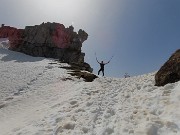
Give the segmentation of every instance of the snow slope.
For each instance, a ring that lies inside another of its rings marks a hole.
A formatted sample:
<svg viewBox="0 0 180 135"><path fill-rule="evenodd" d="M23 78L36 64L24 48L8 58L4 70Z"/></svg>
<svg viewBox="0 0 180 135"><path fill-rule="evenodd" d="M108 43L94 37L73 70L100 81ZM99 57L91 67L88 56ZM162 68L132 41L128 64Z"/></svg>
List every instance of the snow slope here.
<svg viewBox="0 0 180 135"><path fill-rule="evenodd" d="M154 86L154 73L147 74L139 76L127 78L115 78L101 77L92 82L84 82L83 79L77 79L67 74L66 70L58 67L66 65L62 63L58 63L51 59L37 58L25 55L17 52L13 52L1 47L0 48L0 131L0 135L180 135L180 82L169 84L163 87L158 87Z"/></svg>

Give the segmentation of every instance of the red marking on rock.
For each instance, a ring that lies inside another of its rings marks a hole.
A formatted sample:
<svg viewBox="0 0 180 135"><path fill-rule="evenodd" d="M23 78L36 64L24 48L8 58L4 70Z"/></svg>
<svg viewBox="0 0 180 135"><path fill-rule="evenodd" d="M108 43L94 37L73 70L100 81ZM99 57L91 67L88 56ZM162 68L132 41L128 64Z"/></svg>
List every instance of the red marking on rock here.
<svg viewBox="0 0 180 135"><path fill-rule="evenodd" d="M59 48L68 48L70 43L70 38L71 38L69 34L66 30L64 26L64 25L61 24L57 24L54 31L52 35L52 39L55 45Z"/></svg>
<svg viewBox="0 0 180 135"><path fill-rule="evenodd" d="M23 29L22 31L22 29L18 29L13 27L8 26L4 26L0 28L0 38L8 38L10 44L10 48L15 48L19 45L22 40Z"/></svg>

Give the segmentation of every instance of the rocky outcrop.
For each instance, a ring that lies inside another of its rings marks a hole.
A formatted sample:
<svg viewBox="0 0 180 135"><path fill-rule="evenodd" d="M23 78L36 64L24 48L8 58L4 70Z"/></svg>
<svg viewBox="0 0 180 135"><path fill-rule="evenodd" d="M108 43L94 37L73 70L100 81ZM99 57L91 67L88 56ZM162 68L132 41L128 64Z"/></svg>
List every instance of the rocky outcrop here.
<svg viewBox="0 0 180 135"><path fill-rule="evenodd" d="M20 43L21 45L22 39L23 29L18 29L13 27L7 26L2 25L2 27L0 27L0 38L8 38L10 42L12 48L17 48Z"/></svg>
<svg viewBox="0 0 180 135"><path fill-rule="evenodd" d="M158 86L163 86L169 83L173 83L179 81L180 79L180 49L178 49L169 59L160 69L156 74L155 77L155 85Z"/></svg>
<svg viewBox="0 0 180 135"><path fill-rule="evenodd" d="M43 23L39 25L31 26L26 26L25 29L18 29L11 27L2 25L0 29L0 38L8 38L10 42L10 46L9 49L16 51L22 52L29 55L41 57L55 58L58 59L63 62L70 63L76 63L82 67L86 70L92 72L92 68L84 62L84 58L85 54L81 52L82 43L88 38L88 34L83 30L80 29L78 32L74 32L74 30L73 26L71 26L67 28L62 24L58 23L53 23L47 22L49 23Z"/></svg>
<svg viewBox="0 0 180 135"><path fill-rule="evenodd" d="M76 76L78 78L82 78L87 82L91 82L95 79L99 77L91 73L85 71L81 71L85 69L81 69L83 68L77 64L71 64L70 66L60 67L68 70L70 71L67 73L73 76ZM87 66L88 66L87 62L86 65Z"/></svg>

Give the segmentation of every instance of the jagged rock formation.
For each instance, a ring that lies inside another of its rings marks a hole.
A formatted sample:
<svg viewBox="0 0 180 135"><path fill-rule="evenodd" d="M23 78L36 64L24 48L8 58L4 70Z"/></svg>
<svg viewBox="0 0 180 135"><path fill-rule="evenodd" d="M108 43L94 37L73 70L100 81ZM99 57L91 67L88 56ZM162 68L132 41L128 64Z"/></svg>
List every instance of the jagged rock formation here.
<svg viewBox="0 0 180 135"><path fill-rule="evenodd" d="M16 51L22 52L29 55L41 57L55 58L58 59L63 62L72 63L77 63L81 68L86 70L92 72L92 69L89 64L88 64L84 62L84 58L85 54L81 52L82 43L88 38L88 34L84 31L80 29L77 34L74 30L73 26L71 26L67 28L62 24L58 23L53 23L47 22L49 23L43 23L39 25L31 26L26 26L25 29L18 29L11 27L2 25L0 29L0 38L9 38L10 44L9 50L10 49Z"/></svg>
<svg viewBox="0 0 180 135"><path fill-rule="evenodd" d="M180 49L178 49L169 59L160 69L156 74L155 77L155 85L158 86L163 86L169 83L173 83L179 81L180 79Z"/></svg>

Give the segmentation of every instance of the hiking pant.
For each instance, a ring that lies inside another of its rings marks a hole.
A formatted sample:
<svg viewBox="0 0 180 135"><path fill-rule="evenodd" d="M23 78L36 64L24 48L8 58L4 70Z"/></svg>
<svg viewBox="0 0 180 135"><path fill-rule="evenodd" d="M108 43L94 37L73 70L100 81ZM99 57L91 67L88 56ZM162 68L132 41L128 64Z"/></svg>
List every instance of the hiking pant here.
<svg viewBox="0 0 180 135"><path fill-rule="evenodd" d="M102 71L104 77L104 69L101 68L98 72L98 76L99 75L100 71Z"/></svg>

